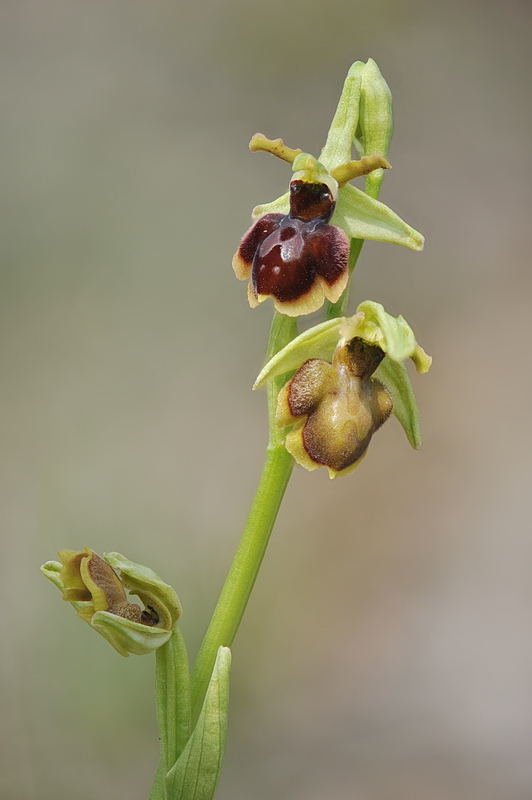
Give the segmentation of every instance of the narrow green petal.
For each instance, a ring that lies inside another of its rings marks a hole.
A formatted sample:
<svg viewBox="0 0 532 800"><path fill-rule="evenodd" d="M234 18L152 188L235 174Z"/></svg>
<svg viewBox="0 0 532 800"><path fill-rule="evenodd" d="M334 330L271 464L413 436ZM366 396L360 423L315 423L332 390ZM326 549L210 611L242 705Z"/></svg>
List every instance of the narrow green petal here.
<svg viewBox="0 0 532 800"><path fill-rule="evenodd" d="M424 374L429 370L432 363L432 357L427 354L421 346L417 345L414 353L411 357L416 367L416 371L420 374Z"/></svg>
<svg viewBox="0 0 532 800"><path fill-rule="evenodd" d="M366 239L393 243L405 246L416 251L422 251L424 243L424 237L406 223L386 205L368 195L350 184L347 184L340 189L337 206L332 222L345 230L348 235L353 238Z"/></svg>
<svg viewBox="0 0 532 800"><path fill-rule="evenodd" d="M346 78L342 92L327 138L326 143L318 159L330 170L339 165L351 160L352 147L358 123L359 115L361 84L361 76L364 65L362 61L357 61L351 67Z"/></svg>
<svg viewBox="0 0 532 800"><path fill-rule="evenodd" d="M402 426L411 445L415 449L419 449L421 445L421 438L417 405L406 367L402 363L394 361L387 356L381 363L374 375L385 387L392 397L394 405L392 411Z"/></svg>
<svg viewBox="0 0 532 800"><path fill-rule="evenodd" d="M285 215L290 211L289 191L280 197L270 203L263 204L255 207L252 212L252 217L254 220L268 213L281 213Z"/></svg>
<svg viewBox="0 0 532 800"><path fill-rule="evenodd" d="M321 358L330 361L339 339L339 332L342 322L340 317L320 324L302 333L276 354L264 367L255 382L253 389L258 389L270 379L298 368L302 363L311 358Z"/></svg>
<svg viewBox="0 0 532 800"><path fill-rule="evenodd" d="M212 800L215 792L224 758L226 741L231 653L228 648L220 646L201 712L193 732L178 760L168 773L166 778L167 796L173 800Z"/></svg>

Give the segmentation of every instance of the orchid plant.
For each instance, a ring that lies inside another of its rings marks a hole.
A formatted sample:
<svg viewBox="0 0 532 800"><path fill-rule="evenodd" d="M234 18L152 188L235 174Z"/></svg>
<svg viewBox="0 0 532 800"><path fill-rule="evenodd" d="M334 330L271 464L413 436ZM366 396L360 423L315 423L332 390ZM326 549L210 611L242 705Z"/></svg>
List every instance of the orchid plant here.
<svg viewBox="0 0 532 800"><path fill-rule="evenodd" d="M175 592L150 569L113 552L100 557L88 548L80 552L62 550L58 561L47 562L41 569L82 618L122 655L156 653L155 694L160 743L160 759L149 800L212 800L216 790L225 754L231 648L260 568L282 499L295 462L310 471L325 466L331 478L350 474L364 459L373 435L393 413L402 426L411 445L417 449L421 443L416 401L404 362L411 358L419 374L428 371L431 360L417 343L412 329L402 317L392 318L378 302L362 301L352 315L346 314L352 275L365 239L395 243L419 252L424 238L378 199L387 161L393 126L391 92L373 59L365 63L356 62L349 71L327 139L319 158L258 134L251 139L250 150L267 152L292 165L293 174L286 194L253 210L254 224L244 236L232 261L236 277L248 281L248 301L252 308L271 298L275 308L265 364L252 388L266 387L269 419L269 435L264 468L239 545L191 673L180 627L181 605ZM299 333L298 322L319 309L324 309L324 321ZM350 181L364 176L364 191ZM138 597L142 607L131 600L127 593ZM354 146L359 159L352 160Z"/></svg>

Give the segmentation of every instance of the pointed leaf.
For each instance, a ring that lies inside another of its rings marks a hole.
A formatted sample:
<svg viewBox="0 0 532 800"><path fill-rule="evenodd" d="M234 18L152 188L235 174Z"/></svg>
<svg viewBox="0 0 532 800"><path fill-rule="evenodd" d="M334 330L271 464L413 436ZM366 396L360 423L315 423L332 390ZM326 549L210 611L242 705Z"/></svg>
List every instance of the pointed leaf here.
<svg viewBox="0 0 532 800"><path fill-rule="evenodd" d="M366 194L350 184L346 185L340 189L337 206L332 222L344 229L350 237L395 243L419 252L423 248L425 238L406 223L386 205Z"/></svg>
<svg viewBox="0 0 532 800"><path fill-rule="evenodd" d="M163 760L161 758L156 772L148 800L165 800L165 765Z"/></svg>
<svg viewBox="0 0 532 800"><path fill-rule="evenodd" d="M225 753L228 708L229 678L231 662L231 652L228 648L220 646L200 716L192 734L176 763L167 774L166 781L168 800L212 800L216 789Z"/></svg>

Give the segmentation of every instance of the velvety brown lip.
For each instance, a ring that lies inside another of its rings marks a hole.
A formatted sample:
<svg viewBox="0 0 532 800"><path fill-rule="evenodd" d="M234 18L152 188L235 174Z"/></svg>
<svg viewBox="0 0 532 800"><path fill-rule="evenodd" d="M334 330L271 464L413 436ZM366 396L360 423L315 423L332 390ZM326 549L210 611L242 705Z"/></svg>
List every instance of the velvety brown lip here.
<svg viewBox="0 0 532 800"><path fill-rule="evenodd" d="M334 303L345 287L348 274L349 240L341 229L329 224L335 205L330 188L324 184L293 181L290 188L290 213L286 216L271 213L260 218L244 237L232 263L239 279L250 279L250 305L271 295L285 312L294 315L315 310L323 303L325 295Z"/></svg>
<svg viewBox="0 0 532 800"><path fill-rule="evenodd" d="M286 440L287 448L301 464L309 468L322 465L337 473L347 470L361 460L366 453L373 434L380 428L392 411L392 399L382 384L372 376L385 355L382 349L356 337L345 344L338 344L332 363L321 359L308 359L296 372L278 396L277 420L284 426L295 423Z"/></svg>

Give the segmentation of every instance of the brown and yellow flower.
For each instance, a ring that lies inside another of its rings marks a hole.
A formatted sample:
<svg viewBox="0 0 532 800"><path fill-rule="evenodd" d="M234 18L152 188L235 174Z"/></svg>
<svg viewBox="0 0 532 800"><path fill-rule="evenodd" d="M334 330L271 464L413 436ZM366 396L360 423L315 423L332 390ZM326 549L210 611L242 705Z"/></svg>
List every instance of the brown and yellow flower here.
<svg viewBox="0 0 532 800"><path fill-rule="evenodd" d="M278 394L276 421L281 429L292 427L286 435L285 446L298 463L310 470L326 465L331 478L348 473L359 464L367 451L371 438L393 411L403 428L412 447L419 449L421 442L417 405L404 361L411 358L418 373L427 373L432 360L416 341L413 331L404 318L390 316L381 305L373 301L363 301L352 317L329 320L307 330L291 341L268 361L255 381L254 388L259 388L276 377L295 372Z"/></svg>
<svg viewBox="0 0 532 800"><path fill-rule="evenodd" d="M393 405L391 396L381 383L372 376L385 356L382 349L357 337L337 347L331 363L321 359L309 359L302 365L278 396L277 421L280 427L293 426L286 438L286 448L300 464L310 470L326 465L332 477L350 472L359 464L366 453L372 436L391 414Z"/></svg>
<svg viewBox="0 0 532 800"><path fill-rule="evenodd" d="M86 547L83 551L63 550L59 552L60 562L47 562L42 568L42 573L59 588L65 600L71 603L80 617L106 638L121 655L148 653L165 643L168 639L182 612L178 597L173 589L162 581L151 569L130 561L118 553L108 553L104 559ZM143 608L129 600L125 590L137 595L143 604Z"/></svg>

